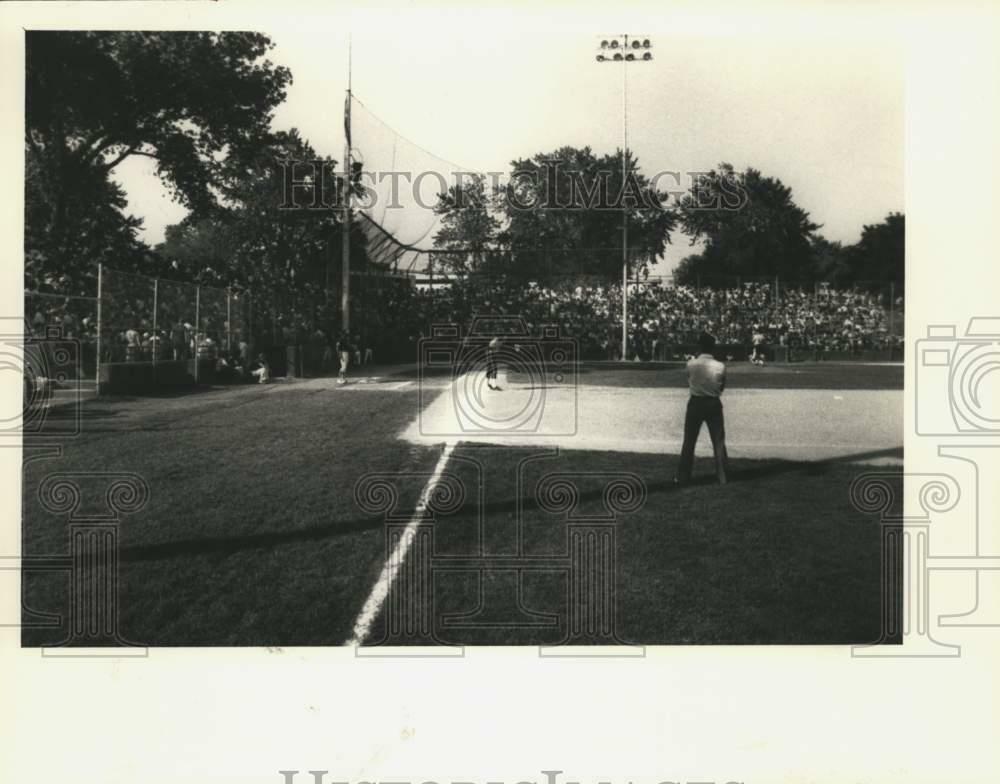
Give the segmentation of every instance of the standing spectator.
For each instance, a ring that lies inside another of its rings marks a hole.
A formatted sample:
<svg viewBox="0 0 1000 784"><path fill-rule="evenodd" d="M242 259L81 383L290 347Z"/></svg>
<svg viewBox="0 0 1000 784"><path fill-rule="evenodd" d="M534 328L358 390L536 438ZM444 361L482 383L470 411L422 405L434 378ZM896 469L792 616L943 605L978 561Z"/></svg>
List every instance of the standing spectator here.
<svg viewBox="0 0 1000 784"><path fill-rule="evenodd" d="M356 333L352 336L351 343L351 348L355 365L359 366L362 364L361 343L360 334Z"/></svg>
<svg viewBox="0 0 1000 784"><path fill-rule="evenodd" d="M361 345L362 349L362 365L369 365L373 360L373 351L369 337L369 336L366 332L363 336Z"/></svg>
<svg viewBox="0 0 1000 784"><path fill-rule="evenodd" d="M324 364L324 354L328 344L326 335L318 325L309 337L309 344L308 371L310 375L322 372Z"/></svg>
<svg viewBox="0 0 1000 784"><path fill-rule="evenodd" d="M333 348L329 341L325 341L323 348L321 366L323 374L331 371L333 366Z"/></svg>
<svg viewBox="0 0 1000 784"><path fill-rule="evenodd" d="M138 331L132 328L128 328L125 333L126 353L126 362L133 362L138 361L141 349L140 336Z"/></svg>
<svg viewBox="0 0 1000 784"><path fill-rule="evenodd" d="M67 311L63 316L62 320L63 336L67 338L75 338L77 333L76 324L76 320L72 313ZM65 306L67 309L72 306L68 297L65 301Z"/></svg>
<svg viewBox="0 0 1000 784"><path fill-rule="evenodd" d="M339 359L340 365L338 377L338 384L347 384L346 373L349 365L351 354L351 346L346 332L341 332L336 343L336 351Z"/></svg>
<svg viewBox="0 0 1000 784"><path fill-rule="evenodd" d="M251 375L256 378L260 384L269 383L271 373L269 364L264 354L260 353L258 356L254 369L251 371Z"/></svg>
<svg viewBox="0 0 1000 784"><path fill-rule="evenodd" d="M179 320L173 326L170 333L170 341L174 360L183 360L187 358L186 353L187 339L185 327Z"/></svg>
<svg viewBox="0 0 1000 784"><path fill-rule="evenodd" d="M241 337L238 343L238 357L239 363L244 368L248 368L250 363L250 348L248 343L245 338Z"/></svg>

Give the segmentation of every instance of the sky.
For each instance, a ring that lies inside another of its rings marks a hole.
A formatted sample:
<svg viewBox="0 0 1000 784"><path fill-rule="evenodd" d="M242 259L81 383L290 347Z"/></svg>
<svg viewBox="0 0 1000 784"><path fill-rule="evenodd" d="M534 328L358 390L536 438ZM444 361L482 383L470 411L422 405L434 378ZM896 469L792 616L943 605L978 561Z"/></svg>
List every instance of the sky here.
<svg viewBox="0 0 1000 784"><path fill-rule="evenodd" d="M876 36L772 34L753 28L746 35L632 30L653 40L654 61L628 65L628 145L645 173L706 171L724 160L741 169L751 166L784 182L827 239L855 243L864 225L881 221L891 211L904 211L904 64L900 51ZM473 170L508 171L510 161L567 145L592 147L598 154L618 150L623 144L623 66L596 62L599 32L530 32L522 25L449 25L438 20L434 26L355 24L351 32L352 93L374 114L412 142L442 158ZM294 80L273 119L275 129L298 128L321 154L343 158L343 108L348 65L347 34L302 26L262 31L276 43L270 59L291 69ZM128 193L131 211L144 219L144 240L158 243L166 227L185 215L155 177L149 159L127 160L114 173ZM665 274L692 251L687 236L677 233L656 271ZM355 128L355 142L363 151L366 141Z"/></svg>

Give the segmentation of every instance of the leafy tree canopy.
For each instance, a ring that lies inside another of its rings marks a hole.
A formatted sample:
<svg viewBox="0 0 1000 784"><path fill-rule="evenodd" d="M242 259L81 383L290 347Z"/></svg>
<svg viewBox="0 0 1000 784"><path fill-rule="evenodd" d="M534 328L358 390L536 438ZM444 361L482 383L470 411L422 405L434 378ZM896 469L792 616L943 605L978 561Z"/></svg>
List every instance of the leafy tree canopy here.
<svg viewBox="0 0 1000 784"><path fill-rule="evenodd" d="M112 260L119 266L140 266L146 252L136 235L141 222L125 214L125 195L109 177L116 166L132 155L154 159L157 171L175 198L199 216L215 207L223 160L235 150L254 146L267 134L274 108L284 99L291 72L265 59L272 45L268 38L256 33L31 31L26 34L26 148L28 179L26 187L26 249L35 270L44 277L60 276L71 283L91 274L95 261Z"/></svg>
<svg viewBox="0 0 1000 784"><path fill-rule="evenodd" d="M627 210L631 274L647 268L664 250L677 219L665 206L666 194L658 192L640 170L636 159L629 157L626 178L623 173L622 153L598 156L589 148L566 147L511 162L511 172L507 185L487 194L483 180L474 180L463 188L454 187L439 197L438 211L445 216L443 229L436 237L437 247L454 251L468 249L464 262L472 268L530 277L592 275L616 280L622 270L622 211Z"/></svg>

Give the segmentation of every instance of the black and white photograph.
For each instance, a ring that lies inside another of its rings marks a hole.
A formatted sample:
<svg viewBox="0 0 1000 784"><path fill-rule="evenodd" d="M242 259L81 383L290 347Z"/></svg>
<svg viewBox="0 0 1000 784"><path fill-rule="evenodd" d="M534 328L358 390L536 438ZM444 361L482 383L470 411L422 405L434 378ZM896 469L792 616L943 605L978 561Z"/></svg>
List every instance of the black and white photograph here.
<svg viewBox="0 0 1000 784"><path fill-rule="evenodd" d="M874 44L835 45L715 43L639 31L593 37L521 35L518 62L496 57L516 42L481 31L460 51L462 70L442 68L456 53L400 33L26 31L25 238L26 400L39 437L71 432L59 456L26 465L23 540L27 557L55 554L75 518L107 514L107 530L88 530L69 557L115 571L107 595L89 597L90 574L73 574L83 594L67 593L65 571L25 574L24 645L407 645L898 644L898 539L863 505L872 465L887 484L902 464L905 215L903 211L903 85L899 50ZM98 625L73 625L72 601L93 601Z"/></svg>
<svg viewBox="0 0 1000 784"><path fill-rule="evenodd" d="M142 667L162 656L216 657L340 655L394 679L409 662L433 662L446 680L450 661L525 653L559 679L584 660L581 689L605 688L616 668L650 666L662 656L796 662L770 688L829 720L822 698L794 692L825 679L796 668L836 657L868 678L897 658L962 660L962 633L1000 626L1000 552L994 494L1000 313L961 306L995 301L996 284L962 273L987 225L988 201L964 209L910 191L937 182L944 202L996 174L995 119L971 120L962 101L996 102L988 41L997 14L961 3L971 44L917 55L935 25L892 4L713 14L694 7L561 17L569 8L494 7L486 11L302 8L193 2L155 17L99 3L94 17L47 8L34 18L4 17L18 115L4 120L5 208L16 222L7 239L9 280L22 289L0 315L10 387L1 451L17 476L0 576L14 600L2 631L12 654L64 667ZM241 781L422 781L436 773L310 758L289 756ZM694 767L684 756L685 781L897 780L909 767L797 767ZM630 769L573 771L567 757L522 772L532 782L629 780ZM933 163L936 180L916 168L944 152L983 164L979 174ZM981 89L935 82L933 59L948 73L976 72ZM935 114L952 136L935 148L915 118ZM134 762L82 781L143 779ZM161 780L212 779L189 759ZM955 98L921 102L914 62L938 92ZM989 781L971 757L953 781ZM952 248L927 271L929 248Z"/></svg>

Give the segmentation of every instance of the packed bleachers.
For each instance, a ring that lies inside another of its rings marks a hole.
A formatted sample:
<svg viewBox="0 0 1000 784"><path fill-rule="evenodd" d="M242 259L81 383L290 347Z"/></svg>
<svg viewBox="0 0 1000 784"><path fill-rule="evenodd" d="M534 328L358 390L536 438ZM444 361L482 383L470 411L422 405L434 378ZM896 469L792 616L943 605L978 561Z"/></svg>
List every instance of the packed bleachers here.
<svg viewBox="0 0 1000 784"><path fill-rule="evenodd" d="M883 352L898 358L902 342L902 301L861 289L800 288L757 282L721 287L676 286L661 279L629 284L629 360L675 360L690 352L700 331L709 331L736 356L743 356L755 333L762 333L768 345L786 347L801 359ZM331 363L324 360L339 331L339 317L323 317L318 309L298 303L276 309L271 297L254 297L254 303L237 293L160 280L153 291L151 279L106 272L102 306L102 364L198 359L221 360L246 369L250 352L283 350L286 345L298 344L306 373L324 372ZM621 285L587 280L551 284L478 276L422 284L409 277L359 276L352 279L352 340L379 362L414 361L418 342L435 324L456 323L468 328L476 316L502 315L522 317L532 335L540 335L542 325L558 325L561 335L577 340L581 359L621 359ZM97 326L97 299L26 293L25 310L33 335L57 325L65 338L80 340L83 369L88 378L95 371Z"/></svg>
<svg viewBox="0 0 1000 784"><path fill-rule="evenodd" d="M892 350L901 347L902 337L891 328L888 310L902 304L862 290L786 289L776 293L774 285L754 282L723 289L666 285L658 282L629 285L629 358L669 360L681 357L702 330L714 334L721 345L750 345L753 332L763 332L768 342L813 354ZM565 335L578 340L582 358L618 359L621 352L621 286L596 284L552 286L473 277L428 287L397 286L388 297L385 319L381 319L376 330L395 339L405 335L410 342L430 333L431 324L449 322L469 325L476 315L520 315L534 334L542 324L557 324Z"/></svg>

